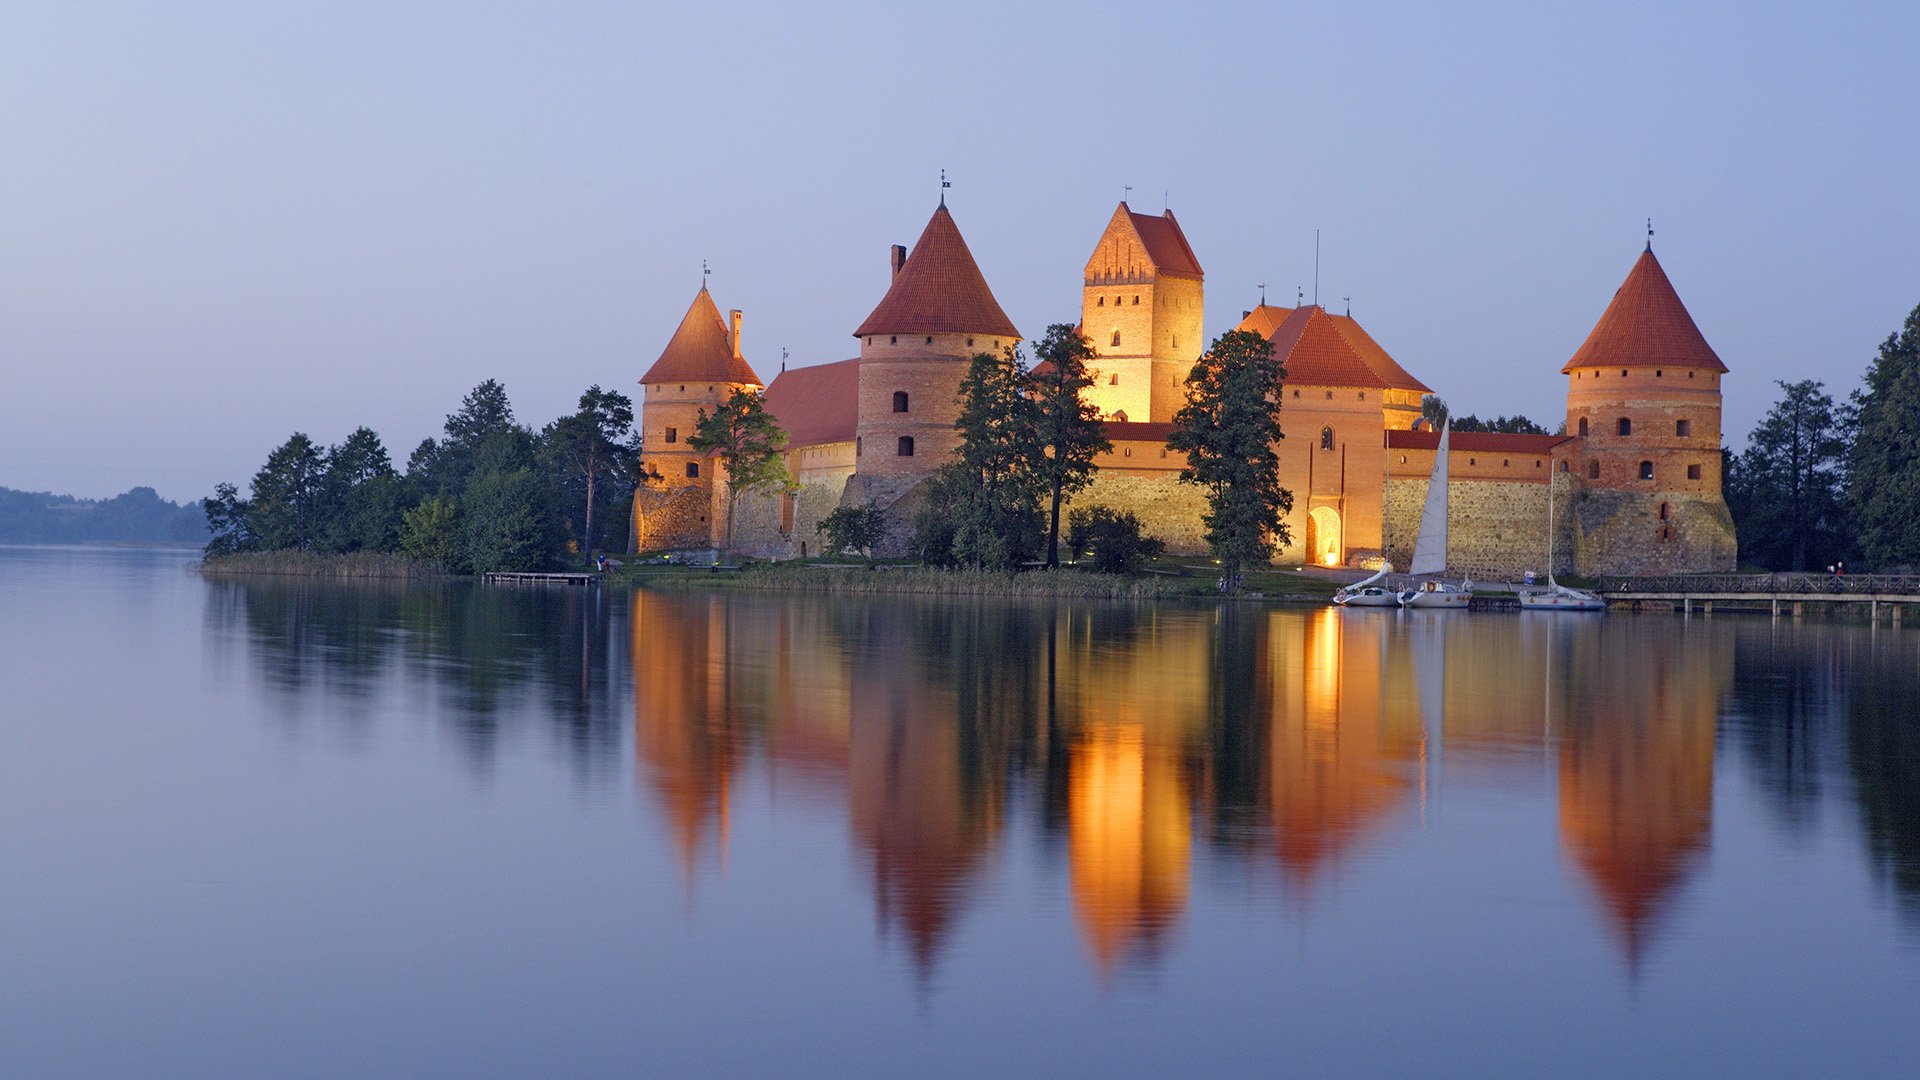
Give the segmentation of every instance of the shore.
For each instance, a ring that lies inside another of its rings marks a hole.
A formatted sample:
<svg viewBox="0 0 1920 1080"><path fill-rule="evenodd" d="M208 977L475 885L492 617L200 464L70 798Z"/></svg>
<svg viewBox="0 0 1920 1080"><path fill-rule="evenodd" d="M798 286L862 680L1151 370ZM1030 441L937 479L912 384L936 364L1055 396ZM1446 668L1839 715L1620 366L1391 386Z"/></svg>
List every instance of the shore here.
<svg viewBox="0 0 1920 1080"><path fill-rule="evenodd" d="M252 552L206 558L198 567L199 572L210 577L294 577L334 580L392 580L411 581L441 580L453 577L435 564L388 553L363 552L328 554L290 550L266 552Z"/></svg>
<svg viewBox="0 0 1920 1080"><path fill-rule="evenodd" d="M967 596L1052 597L1107 599L1221 599L1211 567L1176 567L1156 573L1105 575L1069 568L1015 572L943 569L907 564L883 564L871 568L858 564L804 561L752 563L736 568L643 566L622 568L608 580L656 588L700 588L822 592L834 594L905 594ZM1248 592L1240 598L1325 603L1338 585L1322 578L1282 571L1263 571L1246 574Z"/></svg>

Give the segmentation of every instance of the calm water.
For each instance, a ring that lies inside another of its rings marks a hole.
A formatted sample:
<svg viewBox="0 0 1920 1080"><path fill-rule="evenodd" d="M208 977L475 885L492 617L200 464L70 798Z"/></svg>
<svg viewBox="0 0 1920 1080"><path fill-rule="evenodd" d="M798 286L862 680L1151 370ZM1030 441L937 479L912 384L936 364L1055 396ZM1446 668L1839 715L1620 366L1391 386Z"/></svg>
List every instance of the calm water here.
<svg viewBox="0 0 1920 1080"><path fill-rule="evenodd" d="M811 597L203 583L176 554L0 547L0 1075L997 1075L1913 1075L1920 1007L1920 631L1728 617L1487 615L839 600Z"/></svg>

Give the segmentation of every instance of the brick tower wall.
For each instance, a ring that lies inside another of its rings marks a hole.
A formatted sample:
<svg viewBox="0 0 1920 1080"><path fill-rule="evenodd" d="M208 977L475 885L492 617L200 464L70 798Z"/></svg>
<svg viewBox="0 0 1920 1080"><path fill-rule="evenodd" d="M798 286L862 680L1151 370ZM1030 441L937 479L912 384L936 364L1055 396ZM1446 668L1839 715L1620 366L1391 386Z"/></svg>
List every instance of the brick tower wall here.
<svg viewBox="0 0 1920 1080"><path fill-rule="evenodd" d="M979 353L997 353L1017 341L993 335L938 334L934 335L877 335L861 339L855 466L859 473L876 477L927 476L950 459L959 442L954 425L958 417L960 388L972 356ZM894 393L907 393L907 412L894 412ZM912 456L901 455L899 441L902 436L914 439Z"/></svg>

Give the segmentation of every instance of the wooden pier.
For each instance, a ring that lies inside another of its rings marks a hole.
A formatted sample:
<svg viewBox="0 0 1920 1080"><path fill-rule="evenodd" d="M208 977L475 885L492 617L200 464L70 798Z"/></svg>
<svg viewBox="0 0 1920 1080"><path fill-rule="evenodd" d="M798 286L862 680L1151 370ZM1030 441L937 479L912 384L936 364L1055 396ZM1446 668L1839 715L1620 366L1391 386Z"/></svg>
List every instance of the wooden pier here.
<svg viewBox="0 0 1920 1080"><path fill-rule="evenodd" d="M1620 581L1617 588L1600 590L1611 607L1664 608L1689 616L1724 611L1767 612L1773 618L1803 619L1811 605L1814 611L1865 610L1870 622L1878 624L1885 610L1893 626L1901 626L1905 608L1920 604L1920 575L1871 575L1773 574L1769 575L1708 575Z"/></svg>
<svg viewBox="0 0 1920 1080"><path fill-rule="evenodd" d="M489 572L482 575L483 584L522 584L576 586L596 586L600 584L600 574L584 572L552 573L507 572Z"/></svg>

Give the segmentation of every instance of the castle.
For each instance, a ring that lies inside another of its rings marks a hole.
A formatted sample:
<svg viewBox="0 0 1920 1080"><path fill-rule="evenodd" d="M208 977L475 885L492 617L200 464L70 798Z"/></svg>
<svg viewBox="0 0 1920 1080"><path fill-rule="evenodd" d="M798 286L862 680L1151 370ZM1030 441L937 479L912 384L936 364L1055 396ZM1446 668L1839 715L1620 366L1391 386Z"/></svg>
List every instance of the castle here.
<svg viewBox="0 0 1920 1080"><path fill-rule="evenodd" d="M755 389L789 436L787 464L797 489L743 500L736 512L735 549L771 559L819 554L815 524L838 506L874 503L888 515L887 551L902 552L930 476L956 447L957 391L971 356L1016 345L1023 337L998 304L943 200L912 249L890 248L888 290L856 331L857 357L787 370L765 385L741 352L742 312L724 319L704 284L658 360L640 379L644 468L661 478L636 492L632 539L637 550L714 548L724 528L724 481L718 462L687 447L697 416L742 388ZM1450 434L1449 570L1488 579L1547 569L1550 527L1555 572L1602 576L1732 570L1737 550L1732 522L1721 493L1721 362L1694 323L1648 245L1582 345L1560 370L1569 379L1564 435ZM1383 556L1404 570L1417 532L1440 434L1419 423L1428 386L1396 362L1353 318L1312 305L1278 307L1261 304L1237 324L1270 340L1287 373L1277 391L1284 437L1277 446L1283 483L1294 495L1281 562L1376 568ZM1094 482L1073 503L1130 509L1176 554L1204 553L1203 492L1177 481L1185 457L1165 446L1188 372L1203 350L1204 272L1174 214L1138 214L1123 201L1114 211L1084 268L1080 327L1096 349L1096 379L1086 396L1100 408L1113 449L1100 457Z"/></svg>

